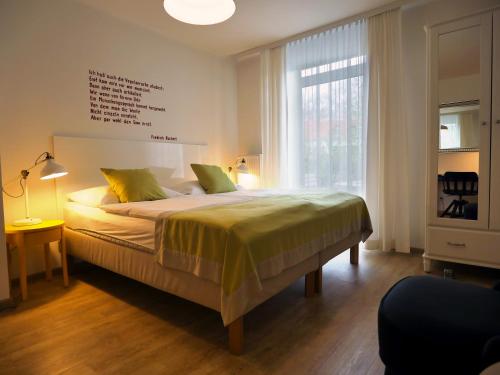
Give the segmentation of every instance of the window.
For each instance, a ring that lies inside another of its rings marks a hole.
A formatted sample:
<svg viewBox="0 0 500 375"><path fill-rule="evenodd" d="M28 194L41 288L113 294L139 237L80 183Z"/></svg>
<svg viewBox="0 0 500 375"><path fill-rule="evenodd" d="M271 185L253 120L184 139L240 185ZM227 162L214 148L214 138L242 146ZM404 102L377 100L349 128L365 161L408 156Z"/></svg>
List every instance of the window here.
<svg viewBox="0 0 500 375"><path fill-rule="evenodd" d="M440 142L439 149L453 149L462 147L461 146L460 116L457 114L448 114L440 116Z"/></svg>
<svg viewBox="0 0 500 375"><path fill-rule="evenodd" d="M368 87L368 65L366 56L365 23L361 21L287 45L286 55L288 111L287 148L288 170L292 171L289 186L305 188L326 188L350 192L364 196L365 191L366 157L366 130Z"/></svg>
<svg viewBox="0 0 500 375"><path fill-rule="evenodd" d="M302 81L303 144L302 153L304 157L303 165L302 186L308 188L329 188L333 187L339 190L361 193L363 174L362 168L355 168L362 162L360 158L364 155L363 128L362 118L359 105L360 94L363 90L364 79L359 64L364 64L364 56L360 56L312 68L305 69L301 71Z"/></svg>

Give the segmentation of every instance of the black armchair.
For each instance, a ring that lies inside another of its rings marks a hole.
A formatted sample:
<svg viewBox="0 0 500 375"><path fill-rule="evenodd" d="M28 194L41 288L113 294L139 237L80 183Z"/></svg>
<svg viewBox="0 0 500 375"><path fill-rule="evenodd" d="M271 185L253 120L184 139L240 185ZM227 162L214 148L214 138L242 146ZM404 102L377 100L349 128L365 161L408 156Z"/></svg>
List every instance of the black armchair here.
<svg viewBox="0 0 500 375"><path fill-rule="evenodd" d="M380 305L378 323L380 356L386 367L386 374L478 374L489 365L500 361L500 284L490 289L456 281L427 276L415 276L403 279L394 285L383 298Z"/></svg>

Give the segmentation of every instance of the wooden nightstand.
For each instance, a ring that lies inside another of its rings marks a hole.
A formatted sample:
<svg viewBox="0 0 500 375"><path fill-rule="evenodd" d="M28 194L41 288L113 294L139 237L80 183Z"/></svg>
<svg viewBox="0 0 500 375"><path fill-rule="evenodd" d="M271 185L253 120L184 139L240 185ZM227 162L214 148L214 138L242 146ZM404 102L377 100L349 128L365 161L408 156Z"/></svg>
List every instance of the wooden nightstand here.
<svg viewBox="0 0 500 375"><path fill-rule="evenodd" d="M44 251L46 274L46 280L52 280L52 269L50 259L50 242L59 241L59 248L61 255L61 261L63 274L64 286L67 287L69 283L65 241L64 238L64 220L46 220L39 224L35 225L18 227L19 226L8 225L5 227L6 241L9 247L17 247L19 254L19 277L22 300L27 300L27 288L26 253L26 248L33 245L44 245Z"/></svg>

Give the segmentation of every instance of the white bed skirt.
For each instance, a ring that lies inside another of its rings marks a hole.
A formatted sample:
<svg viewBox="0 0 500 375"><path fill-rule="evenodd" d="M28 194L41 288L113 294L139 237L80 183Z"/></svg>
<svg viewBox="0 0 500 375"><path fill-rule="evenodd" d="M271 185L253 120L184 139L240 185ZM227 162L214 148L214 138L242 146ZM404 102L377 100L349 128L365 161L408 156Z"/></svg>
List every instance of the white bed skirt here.
<svg viewBox="0 0 500 375"><path fill-rule="evenodd" d="M220 312L221 308L221 291L220 286L208 280L199 278L189 273L167 268L157 262L154 255L101 239L66 228L65 235L68 253L83 260L164 291ZM247 295L246 311L238 316L231 317L230 322L235 320L266 300L275 295L301 277L308 273L316 270L333 258L361 241L361 233L355 233L338 243L309 258L293 267L289 268L277 276L263 281L262 285L263 289L251 295Z"/></svg>

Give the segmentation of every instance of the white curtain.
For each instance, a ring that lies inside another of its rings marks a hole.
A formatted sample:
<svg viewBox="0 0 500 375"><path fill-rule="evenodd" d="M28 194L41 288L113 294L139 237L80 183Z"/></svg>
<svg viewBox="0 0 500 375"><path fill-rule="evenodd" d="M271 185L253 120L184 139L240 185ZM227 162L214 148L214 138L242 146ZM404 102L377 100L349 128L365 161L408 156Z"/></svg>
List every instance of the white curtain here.
<svg viewBox="0 0 500 375"><path fill-rule="evenodd" d="M456 113L452 114L446 114L440 116L440 131L439 148L444 149L456 148L460 148L461 144L461 132L460 115Z"/></svg>
<svg viewBox="0 0 500 375"><path fill-rule="evenodd" d="M289 43L285 47L264 51L261 58L262 80L262 103L263 185L296 188L325 188L353 193L365 197L372 217L374 232L364 247L369 248L410 252L409 221L408 166L408 146L403 93L403 77L401 61L401 10L395 10L339 27Z"/></svg>
<svg viewBox="0 0 500 375"><path fill-rule="evenodd" d="M368 77L367 54L367 25L365 19L342 26L286 44L286 72L287 118L281 150L282 186L296 188L325 188L365 195Z"/></svg>
<svg viewBox="0 0 500 375"><path fill-rule="evenodd" d="M280 160L280 152L283 141L284 134L283 130L286 117L286 101L284 75L284 47L276 47L278 48L264 50L261 54L261 117L262 157L262 168L260 178L260 183L262 187L275 187L280 185L280 176L282 172Z"/></svg>
<svg viewBox="0 0 500 375"><path fill-rule="evenodd" d="M368 18L368 60L370 81L369 86L368 158L367 167L367 202L374 226L374 233L365 247L388 251L394 249L401 252L410 252L408 173L408 151L407 128L404 107L403 84L404 80L401 61L401 10L394 10Z"/></svg>

